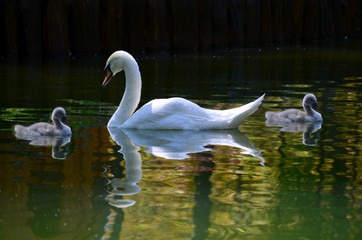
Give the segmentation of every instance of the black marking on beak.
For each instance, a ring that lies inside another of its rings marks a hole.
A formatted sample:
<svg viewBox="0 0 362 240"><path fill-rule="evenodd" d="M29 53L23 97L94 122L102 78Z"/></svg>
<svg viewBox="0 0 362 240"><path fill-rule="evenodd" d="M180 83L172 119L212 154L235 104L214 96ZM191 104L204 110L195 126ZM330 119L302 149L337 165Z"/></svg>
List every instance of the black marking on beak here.
<svg viewBox="0 0 362 240"><path fill-rule="evenodd" d="M67 118L66 117L65 115L61 120L63 121L61 122L64 122L68 124L69 124L69 122Z"/></svg>
<svg viewBox="0 0 362 240"><path fill-rule="evenodd" d="M318 110L320 110L320 109L317 104L318 103L314 103L312 106L314 108Z"/></svg>
<svg viewBox="0 0 362 240"><path fill-rule="evenodd" d="M108 64L104 69L105 73L105 77L103 82L102 85L104 87L106 86L113 76L113 74L110 67L110 64Z"/></svg>

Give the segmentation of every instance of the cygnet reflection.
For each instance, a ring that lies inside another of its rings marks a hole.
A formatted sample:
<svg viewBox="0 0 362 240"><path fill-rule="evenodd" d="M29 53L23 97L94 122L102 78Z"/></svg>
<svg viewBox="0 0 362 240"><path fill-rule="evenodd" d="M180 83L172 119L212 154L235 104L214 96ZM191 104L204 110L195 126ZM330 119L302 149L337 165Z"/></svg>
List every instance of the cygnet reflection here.
<svg viewBox="0 0 362 240"><path fill-rule="evenodd" d="M317 145L317 140L319 136L319 132L316 132L318 133L312 135L312 132L313 133L318 130L321 129L322 123L320 122L315 123L311 122L297 123L296 122L290 123L276 123L272 121L266 121L266 126L271 127L280 127L279 131L286 132L292 132L296 133L299 132L303 132L303 139L302 141L304 145L313 146Z"/></svg>
<svg viewBox="0 0 362 240"><path fill-rule="evenodd" d="M71 136L27 136L17 133L16 132L15 136L17 139L30 141L28 145L39 146L52 146L52 158L61 160L66 159L66 156L69 150L69 146L66 145L71 142Z"/></svg>

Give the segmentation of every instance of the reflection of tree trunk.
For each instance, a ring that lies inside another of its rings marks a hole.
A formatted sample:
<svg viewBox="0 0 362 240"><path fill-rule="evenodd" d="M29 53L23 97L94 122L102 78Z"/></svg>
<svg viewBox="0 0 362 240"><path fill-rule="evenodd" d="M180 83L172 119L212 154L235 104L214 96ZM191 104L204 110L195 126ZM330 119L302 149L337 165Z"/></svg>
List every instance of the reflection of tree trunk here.
<svg viewBox="0 0 362 240"><path fill-rule="evenodd" d="M103 229L104 230L99 232L102 232L104 231L103 235L100 239L121 239L122 224L124 220L124 213L122 209L116 209L110 208L109 211L108 215L103 216L102 220L106 218L107 222L102 223Z"/></svg>
<svg viewBox="0 0 362 240"><path fill-rule="evenodd" d="M199 163L199 167L200 171L198 171L194 179L195 184L196 188L195 201L195 206L193 210L194 214L193 219L195 226L195 234L193 239L207 239L208 235L208 230L210 226L210 221L209 217L211 211L212 203L209 197L211 193L211 189L212 185L210 181L210 178L213 172L212 170L215 164L211 161L207 160L210 154L208 153L201 154L206 158L201 157ZM203 159L207 159L204 162ZM207 171L203 171L204 168Z"/></svg>
<svg viewBox="0 0 362 240"><path fill-rule="evenodd" d="M355 210L356 195L360 199L359 188L352 189L356 183L359 184L357 172L360 155L360 150L357 143L359 138L358 131L354 131L355 136L346 133L346 139L335 136L344 131L339 129L347 128L350 129L358 129L358 114L355 113L356 121L341 119L335 119L334 116L341 116L340 111L341 106L330 107L327 105L321 105L321 111L326 113L324 121L328 125L322 129L320 137L320 142L317 146L320 158L320 162L316 170L320 175L320 181L316 192L319 198L318 209L322 209L321 215L326 212L330 215L329 220L324 224L333 229L338 229L338 237L346 240L351 233L353 228L357 229L358 226L351 224ZM338 99L339 104L344 104L343 101L347 101L343 92L338 91L338 83L331 82L329 86L316 86L316 89L325 89L321 97L321 102L327 103L332 99ZM347 122L351 123L355 121L355 125L346 126ZM325 206L328 201L328 208ZM324 199L326 195L328 200ZM348 137L348 142L345 141ZM334 149L331 152L330 148ZM346 158L347 154L350 157ZM344 116L348 118L351 116ZM349 150L345 147L348 146Z"/></svg>

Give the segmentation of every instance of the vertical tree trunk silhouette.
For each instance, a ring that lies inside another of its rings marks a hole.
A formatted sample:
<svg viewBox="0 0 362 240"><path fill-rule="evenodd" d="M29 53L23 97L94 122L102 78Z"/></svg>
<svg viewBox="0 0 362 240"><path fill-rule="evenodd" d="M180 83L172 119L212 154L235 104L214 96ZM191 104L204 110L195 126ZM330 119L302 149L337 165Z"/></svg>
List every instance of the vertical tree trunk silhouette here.
<svg viewBox="0 0 362 240"><path fill-rule="evenodd" d="M362 4L360 0L224 0L186 0L182 1L160 0L111 0L107 1L93 0L3 0L0 4L0 29L3 33L0 39L0 55L64 54L89 54L108 53L118 49L123 49L134 52L151 51L168 51L181 50L192 51L216 49L230 49L294 43L301 43L325 39L343 37L352 35L360 37L362 29Z"/></svg>

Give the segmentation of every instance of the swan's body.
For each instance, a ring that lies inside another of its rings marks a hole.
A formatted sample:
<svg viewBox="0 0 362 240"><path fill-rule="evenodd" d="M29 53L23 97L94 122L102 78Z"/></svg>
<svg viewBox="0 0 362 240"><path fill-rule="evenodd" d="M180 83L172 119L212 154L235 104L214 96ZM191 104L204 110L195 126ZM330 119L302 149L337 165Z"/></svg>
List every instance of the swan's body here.
<svg viewBox="0 0 362 240"><path fill-rule="evenodd" d="M263 99L264 95L253 102L240 107L226 110L219 110L205 109L192 102L182 98L156 99L149 102L134 113L140 100L141 92L141 77L137 63L131 55L123 51L117 51L111 55L107 61L105 69L106 73L105 79L102 85L105 86L115 74L123 70L125 71L126 85L125 92L118 108L108 123L108 127L126 128L133 129L170 129L193 130L220 129L229 129L238 128L241 123L249 116L257 110Z"/></svg>
<svg viewBox="0 0 362 240"><path fill-rule="evenodd" d="M65 110L61 107L58 107L53 110L52 115L52 120L54 124L54 125L44 122L39 122L32 125L28 127L20 125L15 125L14 129L16 133L17 136L27 136L31 137L44 136L62 136L71 135L72 133L70 128L62 123L62 121L68 123L68 120L66 118L66 114Z"/></svg>
<svg viewBox="0 0 362 240"><path fill-rule="evenodd" d="M320 113L316 112L313 108L319 109L315 95L311 94L308 94L304 96L303 101L303 107L305 111L301 111L297 109L288 109L281 112L271 112L269 111L265 113L265 118L266 116L267 121L272 122L286 123L289 122L322 122L322 117Z"/></svg>

